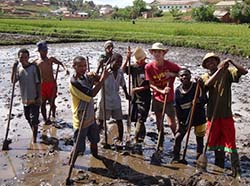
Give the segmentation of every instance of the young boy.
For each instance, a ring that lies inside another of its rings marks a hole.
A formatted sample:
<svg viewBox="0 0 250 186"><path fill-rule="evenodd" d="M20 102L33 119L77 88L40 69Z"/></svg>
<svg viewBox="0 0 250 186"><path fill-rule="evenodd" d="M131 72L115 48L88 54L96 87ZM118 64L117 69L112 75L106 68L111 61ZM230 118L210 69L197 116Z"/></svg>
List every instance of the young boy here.
<svg viewBox="0 0 250 186"><path fill-rule="evenodd" d="M208 150L215 150L215 165L224 168L225 152L231 153L231 160L232 174L235 178L240 176L240 165L239 158L236 147L235 136L235 131L234 122L232 114L231 103L232 96L231 95L231 86L233 82L238 82L241 75L245 75L248 71L241 66L237 63L229 59L221 63L219 57L213 53L207 53L203 59L202 65L204 68L209 70L209 72L203 75L203 79L208 90L209 96L207 108L207 115L208 119L207 126L207 131L209 131L211 126L211 121L213 117L213 125L208 143ZM234 67L229 67L230 62ZM216 103L218 99L218 105ZM215 108L216 104L218 106Z"/></svg>
<svg viewBox="0 0 250 186"><path fill-rule="evenodd" d="M191 72L186 68L180 70L178 74L181 84L176 88L175 93L174 106L175 104L176 113L178 121L178 128L175 137L174 149L173 150L174 156L172 162L173 163L179 162L180 158L181 143L187 131L190 120L192 105L195 95L196 87L199 86L199 91L197 99L197 103L195 105L192 121L192 126L194 126L194 130L196 137L197 146L197 150L196 159L202 154L203 150L203 142L206 129L206 124L205 105L207 101L206 95L201 86L195 82L191 82Z"/></svg>
<svg viewBox="0 0 250 186"><path fill-rule="evenodd" d="M97 144L100 139L99 134L99 130L95 120L94 103L93 98L98 92L101 88L104 82L105 78L107 78L108 74L107 70L104 70L100 78L95 77L91 77L86 73L87 69L87 65L86 60L84 57L79 56L73 59L73 66L75 73L71 79L69 89L70 87L70 92L72 100L73 123L74 133L74 140L76 143L77 136L79 131L80 123L84 124L83 129L80 133L80 139L79 144L83 144L80 146L78 146L77 153L84 153L86 144L85 145L86 137L89 139L91 152L94 157L98 157L98 151ZM93 78L98 79L93 89ZM85 111L86 114L82 122L82 116Z"/></svg>
<svg viewBox="0 0 250 186"><path fill-rule="evenodd" d="M123 88L126 98L129 99L129 95L127 91L126 84L124 78L123 73L120 68L122 64L122 57L119 53L114 53L112 56L110 66L111 71L112 71L109 75L104 84L105 88L105 98L106 108L103 108L103 104L104 98L101 94L98 100L98 110L97 117L99 120L100 129L104 128L103 127L103 122L104 118L103 114L105 110L106 118L107 120L111 117L116 120L116 122L118 126L118 134L119 136L117 138L119 142L123 142L123 125L122 121L123 115L122 117L121 99L119 93L119 89L120 85Z"/></svg>
<svg viewBox="0 0 250 186"><path fill-rule="evenodd" d="M47 44L46 41L41 41L37 43L38 51L40 54L40 59L36 60L36 62L40 70L41 76L41 95L42 97L41 112L46 125L51 123L50 118L47 118L46 103L48 101L50 105L52 113L52 117L56 118L55 117L56 108L55 101L57 90L57 84L53 74L53 64L57 64L63 66L66 71L66 74L70 74L69 73L66 67L59 61L56 58L47 56L48 50Z"/></svg>
<svg viewBox="0 0 250 186"><path fill-rule="evenodd" d="M101 69L102 70L103 67L109 59L113 54L114 45L112 41L110 40L109 40L105 42L104 47L105 53L101 55L99 61L98 66L96 72L98 75Z"/></svg>
<svg viewBox="0 0 250 186"><path fill-rule="evenodd" d="M38 129L39 119L40 96L40 75L38 67L34 64L33 63L29 63L29 52L27 49L23 48L18 51L18 57L21 64L22 65L17 68L18 64L18 62L14 63L14 64L11 77L12 83L19 81L20 87L21 96L24 107L24 111L25 117L29 124L32 130L33 134L33 143L36 143Z"/></svg>
<svg viewBox="0 0 250 186"><path fill-rule="evenodd" d="M175 135L176 131L175 111L173 106L174 96L174 87L173 85L178 72L181 68L179 66L168 60L164 59L165 54L168 52L168 49L164 47L162 43L154 43L149 51L155 59L146 65L145 68L146 80L148 80L150 84L150 88L152 88L153 92L152 111L155 112L158 131L164 127L161 126L163 105L165 96L167 95L166 113L167 115L168 123L171 129L173 134ZM160 146L163 146L163 140L162 138ZM169 87L166 86L169 84Z"/></svg>
<svg viewBox="0 0 250 186"><path fill-rule="evenodd" d="M149 82L145 79L145 66L147 63L145 62L146 58L146 54L142 48L138 47L137 47L134 52L133 54L135 63L133 63L129 68L127 65L128 61L131 56L131 52L129 51L128 50L127 57L127 58L125 62L122 66L122 70L128 74L129 69L130 67L130 73L132 77L132 93L133 97L132 104L132 112L131 121L132 121L136 122L135 127L136 125L135 136L135 141L136 143L141 142L143 142L146 134L146 130L144 122L146 122L146 121L150 107L151 99L151 94L149 86Z"/></svg>

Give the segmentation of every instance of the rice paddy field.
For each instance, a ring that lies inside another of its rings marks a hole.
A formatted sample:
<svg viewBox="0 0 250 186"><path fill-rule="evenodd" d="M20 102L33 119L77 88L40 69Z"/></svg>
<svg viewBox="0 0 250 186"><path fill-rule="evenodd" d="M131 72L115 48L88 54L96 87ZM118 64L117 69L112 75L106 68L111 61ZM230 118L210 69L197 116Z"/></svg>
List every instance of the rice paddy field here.
<svg viewBox="0 0 250 186"><path fill-rule="evenodd" d="M170 22L163 19L137 20L135 24L129 21L101 20L86 19L82 20L62 19L8 19L0 19L0 33L9 33L34 35L58 38L57 42L86 41L101 41L109 39L126 42L135 42L146 43L161 42L167 45L176 46L180 46L205 49L246 57L250 57L250 26L245 24L242 25L238 24L208 23L182 22ZM1 39L0 42L1 45L12 44L22 44L18 40L8 41Z"/></svg>

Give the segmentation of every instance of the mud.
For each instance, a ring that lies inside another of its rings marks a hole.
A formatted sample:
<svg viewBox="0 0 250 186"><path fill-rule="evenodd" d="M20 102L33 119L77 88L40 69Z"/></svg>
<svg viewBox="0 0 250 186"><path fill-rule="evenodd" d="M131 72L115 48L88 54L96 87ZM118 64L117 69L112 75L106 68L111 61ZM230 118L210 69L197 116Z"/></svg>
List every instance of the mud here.
<svg viewBox="0 0 250 186"><path fill-rule="evenodd" d="M226 168L223 170L213 165L213 153L209 152L207 154L209 164L207 168L207 172L200 172L195 169L195 162L196 144L194 135L192 130L186 157L188 165L178 164L170 164L172 157L173 137L170 130L165 123L165 139L163 152L158 155L159 160L156 163L153 157L157 140L156 124L154 115L150 112L149 116L146 123L147 135L144 143L136 146L121 146L121 148L103 149L102 140L99 144L99 148L100 160L91 156L88 143L85 155L78 157L73 170L72 177L74 185L150 185L192 185L196 186L211 185L250 185L250 140L249 125L250 119L249 114L250 108L248 91L250 88L249 82L250 78L250 72L247 75L242 77L240 83L234 84L232 88L233 98L233 110L237 135L237 145L240 157L242 172L242 180L235 180L229 176L230 172L230 162L227 157ZM12 143L8 146L12 149L8 151L0 151L0 185L65 185L65 181L69 170L68 159L73 143L72 137L73 133L71 114L70 99L68 89L69 76L65 76L65 72L61 68L58 78L57 114L55 122L51 125L44 125L41 115L40 118L38 140L38 144L32 144L31 133L30 128L24 118L18 84L15 89L14 103L11 118L11 125L9 133ZM0 136L1 146L4 139L7 122L11 92L11 86L10 79L11 67L16 58L17 51L23 46L16 45L14 46L2 46L0 52L1 57L0 62L1 71L0 76L0 125L1 129ZM98 58L102 51L103 42L83 42L85 43L49 44L49 55L54 56L65 64L73 74L73 70L71 67L73 58L80 55L89 57L91 70L95 70ZM170 47L166 57L180 65L190 68L194 75L200 75L206 71L200 66L202 58L207 51L194 49ZM129 44L132 49L139 45L146 49L151 47L149 45L130 43L117 43L115 45L115 50L119 52L125 57L126 53L126 48ZM249 70L250 68L250 61L236 56L222 55L222 59L229 57L239 62ZM116 136L117 130L116 125L111 121L108 122L109 132L109 137L108 142L111 143L112 138ZM31 61L38 57L35 45L25 45L31 51ZM125 116L127 113L127 102L122 94L122 104ZM124 119L124 127L126 132L126 120ZM132 139L134 130L132 126ZM177 79L176 85L179 83Z"/></svg>

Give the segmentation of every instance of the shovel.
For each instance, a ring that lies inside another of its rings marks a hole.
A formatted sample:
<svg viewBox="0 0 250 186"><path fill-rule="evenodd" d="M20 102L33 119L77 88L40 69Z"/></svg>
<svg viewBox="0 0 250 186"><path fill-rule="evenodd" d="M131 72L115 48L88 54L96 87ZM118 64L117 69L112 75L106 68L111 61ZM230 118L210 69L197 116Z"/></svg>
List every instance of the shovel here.
<svg viewBox="0 0 250 186"><path fill-rule="evenodd" d="M59 73L59 69L60 65L58 64L56 71L55 78L55 83L57 81L58 73ZM51 114L52 110L52 107L50 107L48 119L50 121ZM56 93L56 87L54 87L53 92L52 96L53 95ZM55 98L57 97L54 97L52 101L53 104L55 102Z"/></svg>
<svg viewBox="0 0 250 186"><path fill-rule="evenodd" d="M200 85L199 87L199 82L197 82L195 93L192 103L191 114L190 112L190 117L188 117L187 121L189 120L188 126L187 135L185 146L183 153L183 155L182 160L179 161L180 163L187 164L187 161L185 159L187 149L190 133L192 127L193 117L195 110L195 108L197 101L199 93Z"/></svg>
<svg viewBox="0 0 250 186"><path fill-rule="evenodd" d="M103 117L104 127L105 143L103 146L104 149L111 149L110 143L109 145L107 141L108 140L107 133L107 129L106 114L106 103L105 88L105 84L104 82L102 91L103 103ZM110 68L107 66L110 64L112 56L111 56L106 63L105 67L103 65L103 68Z"/></svg>
<svg viewBox="0 0 250 186"><path fill-rule="evenodd" d="M127 129L127 133L128 141L130 141L131 127L131 99L129 99L128 102L128 114ZM130 97L131 95L131 59L129 56L128 63L128 90ZM130 46L128 46L128 52L131 52Z"/></svg>
<svg viewBox="0 0 250 186"><path fill-rule="evenodd" d="M80 146L79 142L82 131L82 130L84 127L84 120L85 120L88 107L88 103L86 103L84 108L80 124L79 130L74 148L70 155L70 161L69 159L70 165L70 166L67 178L66 179L66 185L70 185L72 184L72 180L70 179L73 168L78 155L77 149L78 151L79 147L79 144Z"/></svg>
<svg viewBox="0 0 250 186"><path fill-rule="evenodd" d="M217 112L219 102L220 98L222 95L222 93L221 93L224 87L225 76L226 74L225 70L221 73L223 73L220 84L219 85L218 90L218 94L216 98L215 104L212 116L211 121L210 129L209 130L207 139L205 147L203 151L203 154L200 155L197 161L197 169L201 170L206 171L207 165L208 160L207 159L206 153L208 145L208 144L210 137L214 122L216 112Z"/></svg>
<svg viewBox="0 0 250 186"><path fill-rule="evenodd" d="M160 162L160 147L163 142L164 138L164 118L166 110L166 106L168 97L168 94L165 94L164 102L162 112L162 119L160 124L160 128L158 136L157 144L156 149L156 153L155 151L152 156L152 160L155 164L156 163ZM165 87L169 87L169 82L167 82L167 86Z"/></svg>
<svg viewBox="0 0 250 186"><path fill-rule="evenodd" d="M5 138L3 142L2 150L9 150L9 145L11 142L11 140L6 138L8 138L8 136L10 123L12 110L13 105L14 93L15 86L16 80L16 68L13 73L13 80L12 91L10 103L9 113L8 117L8 121L7 125Z"/></svg>

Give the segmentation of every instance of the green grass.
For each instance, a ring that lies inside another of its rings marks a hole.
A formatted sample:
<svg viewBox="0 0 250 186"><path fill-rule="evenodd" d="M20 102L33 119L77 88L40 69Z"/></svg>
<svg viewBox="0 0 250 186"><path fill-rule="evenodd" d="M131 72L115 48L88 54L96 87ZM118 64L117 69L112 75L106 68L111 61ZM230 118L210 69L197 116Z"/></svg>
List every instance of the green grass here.
<svg viewBox="0 0 250 186"><path fill-rule="evenodd" d="M61 21L57 20L46 20L42 19L38 20L34 19L33 20L11 19L0 19L0 32L17 33L37 35L42 35L58 37L66 41L97 41L110 39L118 41L142 42L145 43L162 42L167 45L191 47L211 50L223 52L228 52L235 55L250 56L250 30L247 25L240 25L216 23L202 23L180 22L174 22L167 19L138 20L133 26L132 22L104 20L65 20ZM4 44L4 39L0 43Z"/></svg>

